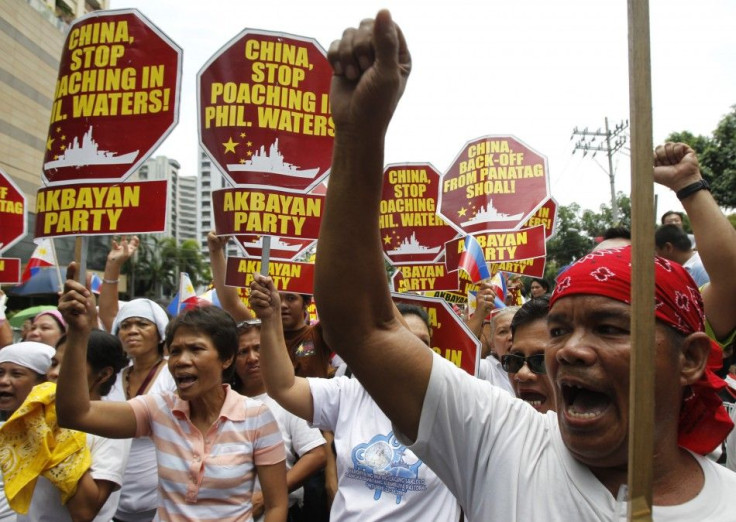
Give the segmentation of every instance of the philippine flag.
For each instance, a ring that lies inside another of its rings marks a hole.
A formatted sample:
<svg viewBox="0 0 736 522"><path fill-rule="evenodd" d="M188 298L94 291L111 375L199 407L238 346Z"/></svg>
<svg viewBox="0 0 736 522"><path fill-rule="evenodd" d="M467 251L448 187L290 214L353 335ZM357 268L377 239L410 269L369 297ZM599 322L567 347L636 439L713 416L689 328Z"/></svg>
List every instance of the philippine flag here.
<svg viewBox="0 0 736 522"><path fill-rule="evenodd" d="M493 277L490 282L493 287L496 293L496 307L505 307L505 302L507 295L507 286L506 277L504 272L497 272ZM499 306L500 302L503 306Z"/></svg>
<svg viewBox="0 0 736 522"><path fill-rule="evenodd" d="M195 292L194 288L187 273L181 272L180 275L180 280L179 291L167 308L167 311L173 316L177 315L181 310L180 309L198 305L199 299Z"/></svg>
<svg viewBox="0 0 736 522"><path fill-rule="evenodd" d="M54 266L57 264L51 239L45 238L40 241L31 256L22 275L22 284L29 280L32 276L39 272L41 268Z"/></svg>
<svg viewBox="0 0 736 522"><path fill-rule="evenodd" d="M459 267L467 272L472 282L477 282L491 277L491 275L483 255L482 249L476 238L471 235L465 235L465 249L460 256Z"/></svg>

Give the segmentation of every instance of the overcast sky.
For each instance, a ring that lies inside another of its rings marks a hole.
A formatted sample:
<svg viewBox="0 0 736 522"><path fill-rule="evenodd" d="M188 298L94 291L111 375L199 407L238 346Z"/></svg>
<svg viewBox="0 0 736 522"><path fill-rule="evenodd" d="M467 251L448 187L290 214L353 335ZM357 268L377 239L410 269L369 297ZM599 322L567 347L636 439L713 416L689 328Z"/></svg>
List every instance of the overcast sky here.
<svg viewBox="0 0 736 522"><path fill-rule="evenodd" d="M429 162L442 172L447 169L467 141L489 134L516 136L547 157L552 195L563 205L575 202L591 210L611 201L606 157L599 153L595 159L572 153L574 142L570 140L573 128L594 130L604 125L604 116L613 124L629 119L627 7L626 0L453 0L449 1L301 0L260 1L244 0L210 0L186 3L179 0L111 0L111 8L136 7L184 49L180 123L155 154L177 158L185 175L197 174L196 74L209 57L245 28L278 31L315 38L326 50L346 27L357 25L362 18L373 16L380 7L388 7L405 33L413 58L414 70L387 137L386 163ZM654 143L661 143L670 132L683 130L709 135L736 100L736 3L732 0L650 0ZM630 193L629 155L615 156L616 190ZM659 211L683 208L669 191L658 187Z"/></svg>

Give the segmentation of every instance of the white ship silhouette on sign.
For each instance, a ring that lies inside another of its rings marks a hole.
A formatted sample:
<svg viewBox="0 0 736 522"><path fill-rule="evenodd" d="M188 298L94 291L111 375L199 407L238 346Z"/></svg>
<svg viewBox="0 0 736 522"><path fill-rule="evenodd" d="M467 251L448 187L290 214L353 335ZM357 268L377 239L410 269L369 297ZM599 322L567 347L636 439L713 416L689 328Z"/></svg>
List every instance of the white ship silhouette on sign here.
<svg viewBox="0 0 736 522"><path fill-rule="evenodd" d="M249 160L245 160L243 163L227 164L228 170L232 172L238 171L270 173L294 177L307 178L314 178L321 169L317 168L301 170L296 166L285 161L278 147L278 137L270 147L267 155L264 144Z"/></svg>
<svg viewBox="0 0 736 522"><path fill-rule="evenodd" d="M81 146L76 135L73 140L67 147L64 152L55 159L44 164L44 169L54 169L62 167L74 167L90 165L105 165L132 164L138 155L139 150L121 155L119 155L115 152L99 150L97 142L92 137L93 128L91 125L83 136Z"/></svg>
<svg viewBox="0 0 736 522"><path fill-rule="evenodd" d="M296 244L288 244L283 242L280 237L272 237L271 248L273 250L296 251L303 247L302 245ZM242 243L243 247L248 248L256 248L263 249L263 238L262 236L257 239L251 242L247 243Z"/></svg>
<svg viewBox="0 0 736 522"><path fill-rule="evenodd" d="M493 207L492 200L490 200L487 207L481 207L477 213L469 220L461 223L462 226L474 225L489 222L497 222L512 221L521 219L524 213L520 213L511 215L499 212Z"/></svg>
<svg viewBox="0 0 736 522"><path fill-rule="evenodd" d="M409 238L404 238L398 248L388 251L388 254L395 255L422 254L435 254L439 252L441 248L440 246L431 248L420 244L416 238L415 231Z"/></svg>

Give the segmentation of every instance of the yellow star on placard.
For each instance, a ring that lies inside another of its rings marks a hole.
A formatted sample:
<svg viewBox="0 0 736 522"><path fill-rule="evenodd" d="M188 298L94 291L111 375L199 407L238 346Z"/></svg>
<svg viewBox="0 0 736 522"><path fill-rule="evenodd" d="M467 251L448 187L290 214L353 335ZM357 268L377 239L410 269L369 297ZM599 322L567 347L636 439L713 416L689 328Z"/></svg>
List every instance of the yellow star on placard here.
<svg viewBox="0 0 736 522"><path fill-rule="evenodd" d="M390 235L386 235L383 239L385 244L390 244L391 242L391 237Z"/></svg>
<svg viewBox="0 0 736 522"><path fill-rule="evenodd" d="M465 216L467 211L468 210L463 207L458 212L458 216Z"/></svg>
<svg viewBox="0 0 736 522"><path fill-rule="evenodd" d="M53 138L49 137L48 139L47 137L47 142L46 146L47 150L51 150L53 142L55 141Z"/></svg>
<svg viewBox="0 0 736 522"><path fill-rule="evenodd" d="M235 153L235 148L238 144L239 143L233 141L231 136L228 141L221 144L225 147L225 153L230 152Z"/></svg>
<svg viewBox="0 0 736 522"><path fill-rule="evenodd" d="M244 132L243 131L240 135L241 138L245 138L246 137L246 133Z"/></svg>

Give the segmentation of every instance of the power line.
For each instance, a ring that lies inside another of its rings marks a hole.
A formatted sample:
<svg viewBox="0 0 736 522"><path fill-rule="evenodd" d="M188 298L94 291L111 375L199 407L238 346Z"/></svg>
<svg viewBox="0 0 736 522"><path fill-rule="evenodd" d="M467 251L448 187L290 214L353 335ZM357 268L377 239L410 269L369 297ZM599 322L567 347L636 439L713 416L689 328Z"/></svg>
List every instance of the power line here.
<svg viewBox="0 0 736 522"><path fill-rule="evenodd" d="M579 150L583 151L583 158L591 152L593 159L598 152L603 152L607 154L609 168L608 173L610 183L612 216L614 225L619 222L618 207L615 190L615 173L613 167L613 155L617 152L625 145L627 138L625 131L629 126L628 120L622 121L612 129L609 126L608 118L605 116L605 130L598 129L594 131L589 131L587 127L581 131L576 127L572 130L571 141L577 136L580 137L574 146L572 154Z"/></svg>

